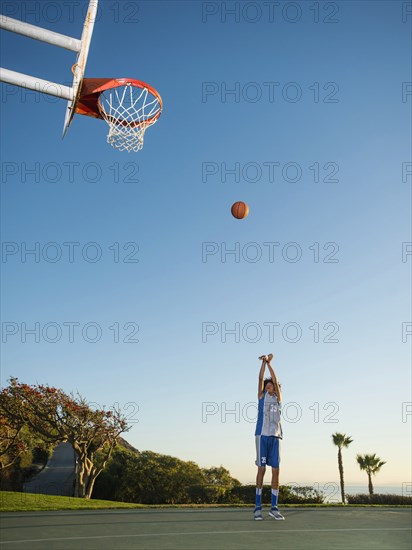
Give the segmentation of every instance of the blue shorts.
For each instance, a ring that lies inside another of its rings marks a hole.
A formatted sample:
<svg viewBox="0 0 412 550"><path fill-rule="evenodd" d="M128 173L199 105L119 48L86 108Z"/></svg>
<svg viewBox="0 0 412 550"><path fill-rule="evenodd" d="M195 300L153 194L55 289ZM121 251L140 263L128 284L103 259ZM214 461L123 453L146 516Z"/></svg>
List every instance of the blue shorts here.
<svg viewBox="0 0 412 550"><path fill-rule="evenodd" d="M255 464L258 466L263 467L267 465L275 468L279 468L280 460L280 439L275 436L270 436L258 435L255 436L256 446L256 460Z"/></svg>

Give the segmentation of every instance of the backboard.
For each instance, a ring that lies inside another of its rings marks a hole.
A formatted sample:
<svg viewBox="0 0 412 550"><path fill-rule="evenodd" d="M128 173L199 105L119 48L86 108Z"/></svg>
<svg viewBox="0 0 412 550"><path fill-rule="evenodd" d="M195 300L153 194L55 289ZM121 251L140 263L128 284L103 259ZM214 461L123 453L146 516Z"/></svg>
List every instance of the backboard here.
<svg viewBox="0 0 412 550"><path fill-rule="evenodd" d="M63 131L63 137L64 137L73 118L79 98L81 87L83 80L88 56L94 25L96 19L98 6L98 0L90 0L89 5L84 24L81 39L81 47L76 62L72 67L73 77L73 82L72 86L73 94L73 99L69 100L67 105Z"/></svg>

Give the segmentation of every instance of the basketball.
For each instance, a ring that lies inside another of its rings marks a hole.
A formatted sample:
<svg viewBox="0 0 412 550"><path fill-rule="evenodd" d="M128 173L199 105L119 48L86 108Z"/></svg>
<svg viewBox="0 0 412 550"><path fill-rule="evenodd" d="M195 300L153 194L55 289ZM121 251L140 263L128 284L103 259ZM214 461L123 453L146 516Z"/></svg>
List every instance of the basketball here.
<svg viewBox="0 0 412 550"><path fill-rule="evenodd" d="M245 202L239 201L233 204L231 208L231 212L233 216L237 219L243 219L247 217L249 212L249 208L248 206Z"/></svg>

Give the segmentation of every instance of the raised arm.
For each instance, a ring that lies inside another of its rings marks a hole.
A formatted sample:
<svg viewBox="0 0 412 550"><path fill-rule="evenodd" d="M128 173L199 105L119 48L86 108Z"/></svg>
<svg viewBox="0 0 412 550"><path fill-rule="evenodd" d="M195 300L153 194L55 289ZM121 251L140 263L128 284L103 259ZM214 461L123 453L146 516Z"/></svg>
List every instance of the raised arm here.
<svg viewBox="0 0 412 550"><path fill-rule="evenodd" d="M265 364L266 366L267 357L264 355L258 358L262 360L262 363L259 374L258 391L258 399L260 399L263 394L264 382Z"/></svg>
<svg viewBox="0 0 412 550"><path fill-rule="evenodd" d="M276 395L279 402L279 404L282 400L281 392L278 380L273 369L271 365L271 361L274 355L270 354L269 355L267 359L267 364L270 374L271 377L274 384L274 390Z"/></svg>

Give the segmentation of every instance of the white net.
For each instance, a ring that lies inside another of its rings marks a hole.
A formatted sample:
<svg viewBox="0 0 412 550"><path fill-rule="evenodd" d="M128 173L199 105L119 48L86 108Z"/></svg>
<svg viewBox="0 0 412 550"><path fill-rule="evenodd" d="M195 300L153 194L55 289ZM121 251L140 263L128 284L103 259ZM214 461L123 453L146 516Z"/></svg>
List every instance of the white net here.
<svg viewBox="0 0 412 550"><path fill-rule="evenodd" d="M98 103L99 109L102 116L109 126L109 132L107 138L107 142L120 151L136 152L142 149L144 141L144 137L146 129L155 123L161 111L161 105L158 98L151 91L146 88L141 88L128 83L123 86L112 88L101 93Z"/></svg>

